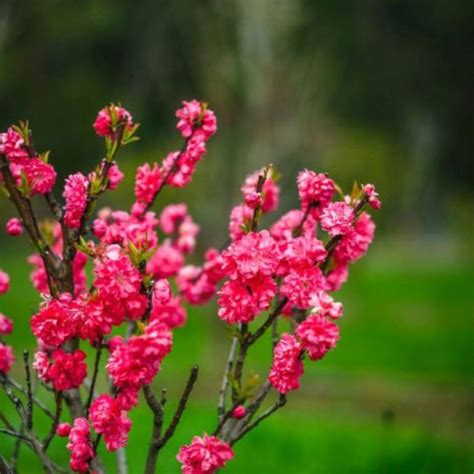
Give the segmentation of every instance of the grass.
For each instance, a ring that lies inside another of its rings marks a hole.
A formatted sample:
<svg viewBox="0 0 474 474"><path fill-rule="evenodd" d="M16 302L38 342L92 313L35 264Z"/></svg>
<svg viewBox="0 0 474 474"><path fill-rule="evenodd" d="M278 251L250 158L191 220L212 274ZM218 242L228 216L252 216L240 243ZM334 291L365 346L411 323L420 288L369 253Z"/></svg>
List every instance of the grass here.
<svg viewBox="0 0 474 474"><path fill-rule="evenodd" d="M236 445L236 457L225 470L230 473L435 473L471 472L474 465L472 445L472 408L473 368L472 317L474 313L473 274L467 265L415 263L402 251L395 262L375 253L367 262L355 266L350 280L339 296L345 307L345 317L340 321L342 337L337 349L319 363L307 363L301 392L291 394L289 404ZM188 442L193 435L213 430L215 422L215 400L230 334L216 319L214 307L190 310L188 326L175 332L174 349L156 380L156 391L165 385L169 391L168 418L175 405L189 369L194 362L200 365L201 373L194 395L174 438L160 455L158 472L171 473L180 472L175 456L180 445ZM27 282L27 269L22 256L15 252L6 252L1 264L12 276L12 291L0 301L0 310L15 318L15 334L8 339L18 351L33 344L27 322L38 300ZM132 412L133 426L127 451L131 473L142 473L145 460L144 450L152 427L149 411L143 406ZM270 363L269 345L264 343L250 353L250 366L263 377ZM38 473L35 458L23 448L19 473ZM51 447L56 459L68 462L63 440L55 439ZM1 436L0 454L9 456L12 448L11 441ZM45 421L37 414L35 421L40 429L47 431ZM23 379L19 363L13 371L16 379ZM104 453L105 462L113 466L113 456ZM5 406L5 399L0 397L1 408Z"/></svg>

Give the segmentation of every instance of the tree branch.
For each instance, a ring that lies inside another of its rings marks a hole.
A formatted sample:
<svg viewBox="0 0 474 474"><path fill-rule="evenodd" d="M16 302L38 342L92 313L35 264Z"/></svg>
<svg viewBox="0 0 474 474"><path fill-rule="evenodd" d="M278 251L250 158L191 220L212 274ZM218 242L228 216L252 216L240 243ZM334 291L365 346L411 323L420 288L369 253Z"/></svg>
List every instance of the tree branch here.
<svg viewBox="0 0 474 474"><path fill-rule="evenodd" d="M33 400L31 379L31 375L29 363L29 353L26 349L23 353L23 358L25 370L27 386L27 409L26 430L31 431L33 424Z"/></svg>
<svg viewBox="0 0 474 474"><path fill-rule="evenodd" d="M56 407L55 416L49 432L45 438L43 442L43 448L44 452L46 452L52 440L56 433L56 430L60 420L62 409L62 392L57 392L55 397Z"/></svg>

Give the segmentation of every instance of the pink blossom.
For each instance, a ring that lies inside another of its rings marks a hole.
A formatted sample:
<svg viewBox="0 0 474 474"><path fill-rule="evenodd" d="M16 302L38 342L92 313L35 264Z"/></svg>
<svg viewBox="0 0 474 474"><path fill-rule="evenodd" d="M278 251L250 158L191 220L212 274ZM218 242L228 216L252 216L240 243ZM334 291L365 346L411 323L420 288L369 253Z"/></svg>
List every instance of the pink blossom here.
<svg viewBox="0 0 474 474"><path fill-rule="evenodd" d="M225 465L230 460L234 457L234 452L228 444L216 437L204 434L204 437L194 436L190 445L186 445L180 448L177 459L182 465L181 469L183 474L212 474Z"/></svg>
<svg viewBox="0 0 474 474"><path fill-rule="evenodd" d="M17 218L12 218L7 221L6 227L6 231L8 235L13 236L18 236L22 234L23 232L23 224L21 220Z"/></svg>
<svg viewBox="0 0 474 474"><path fill-rule="evenodd" d="M353 262L365 255L373 239L375 231L375 225L369 214L364 211L354 223L353 229L344 236L334 252L335 260L343 262Z"/></svg>
<svg viewBox="0 0 474 474"><path fill-rule="evenodd" d="M219 307L218 316L229 324L242 323L247 323L253 320L256 315L269 308L270 304L276 293L277 289L276 284L272 278L268 276L259 277L243 282L239 280L230 280L226 282L218 293L219 297L218 303Z"/></svg>
<svg viewBox="0 0 474 474"><path fill-rule="evenodd" d="M334 202L329 204L322 212L321 217L321 225L324 230L328 232L331 236L344 235L350 232L353 228L354 212L352 207L343 202Z"/></svg>
<svg viewBox="0 0 474 474"><path fill-rule="evenodd" d="M169 241L164 241L162 245L161 244L147 264L147 272L152 274L157 278L166 278L177 274L180 269L184 264L184 256L179 250L173 247Z"/></svg>
<svg viewBox="0 0 474 474"><path fill-rule="evenodd" d="M15 360L12 347L4 344L0 341L0 372L5 374L9 372Z"/></svg>
<svg viewBox="0 0 474 474"><path fill-rule="evenodd" d="M216 283L223 279L225 275L224 266L224 260L221 253L217 249L213 248L209 248L206 252L204 256L205 261L203 269L209 281L213 283Z"/></svg>
<svg viewBox="0 0 474 474"><path fill-rule="evenodd" d="M75 312L76 306L72 299L71 295L66 293L57 298L45 301L40 307L40 311L31 317L31 325L33 334L44 343L50 346L58 347L76 334L77 328L77 323L75 317Z"/></svg>
<svg viewBox="0 0 474 474"><path fill-rule="evenodd" d="M291 269L283 281L280 291L281 294L289 299L290 303L300 309L306 309L310 307L310 302L312 295L324 290L328 290L328 286L324 276L319 268L314 266L301 268L297 267Z"/></svg>
<svg viewBox="0 0 474 474"><path fill-rule="evenodd" d="M150 322L155 321L161 322L170 329L183 326L186 323L187 315L186 311L183 306L181 298L177 297L172 297L166 304L153 304L150 316Z"/></svg>
<svg viewBox="0 0 474 474"><path fill-rule="evenodd" d="M319 315L311 315L297 327L296 334L301 343L301 347L308 352L310 358L314 360L318 360L324 357L327 352L335 347L339 337L339 329L337 325L332 322L327 320L324 316L317 314Z"/></svg>
<svg viewBox="0 0 474 474"><path fill-rule="evenodd" d="M185 151L178 151L169 153L162 162L162 174L167 177L166 184L173 186L171 187L181 188L189 184L196 169L197 163L204 155L206 151L205 145L203 141L197 141L198 136L195 138L189 141Z"/></svg>
<svg viewBox="0 0 474 474"><path fill-rule="evenodd" d="M5 154L9 160L15 163L20 163L24 164L29 155L27 150L23 139L21 135L11 127L6 132L0 134L0 154Z"/></svg>
<svg viewBox="0 0 474 474"><path fill-rule="evenodd" d="M335 185L332 179L328 178L325 174L318 174L313 171L305 170L298 174L297 182L300 201L303 211L305 211L310 207L311 209L311 213L316 219L319 215L321 210L329 204L335 192Z"/></svg>
<svg viewBox="0 0 474 474"><path fill-rule="evenodd" d="M235 407L232 414L233 418L237 419L241 419L245 417L247 412L247 411L244 405L239 405Z"/></svg>
<svg viewBox="0 0 474 474"><path fill-rule="evenodd" d="M13 321L4 315L4 314L0 313L0 336L11 334L13 330Z"/></svg>
<svg viewBox="0 0 474 474"><path fill-rule="evenodd" d="M110 356L106 368L115 386L119 388L136 387L151 383L154 377L159 370L162 359L168 354L171 349L172 343L172 334L166 325L157 321L152 321L147 327L144 334L139 336L133 336L126 342L117 346Z"/></svg>
<svg viewBox="0 0 474 474"><path fill-rule="evenodd" d="M263 185L261 194L262 200L262 212L266 213L274 211L278 208L280 190L273 177L273 171L271 170L267 173L267 177ZM252 203L251 194L256 193L259 176L262 174L262 170L257 170L246 178L241 190L245 201L249 198ZM253 207L245 202L247 206L253 209L257 206ZM254 202L257 196L253 196Z"/></svg>
<svg viewBox="0 0 474 474"><path fill-rule="evenodd" d="M37 351L34 356L33 367L37 373L38 376L43 382L48 383L50 380L48 373L51 365L48 354L43 351Z"/></svg>
<svg viewBox="0 0 474 474"><path fill-rule="evenodd" d="M300 210L292 210L284 215L270 227L270 232L274 239L279 242L291 241L295 236L295 231L299 228L304 216L304 212ZM301 230L301 234L305 236L314 236L316 229L316 222L310 214L306 219Z"/></svg>
<svg viewBox="0 0 474 474"><path fill-rule="evenodd" d="M297 268L300 269L311 267L322 262L326 259L327 253L323 243L315 237L301 236L288 241L285 245L279 248L284 248L278 270L278 275L282 276Z"/></svg>
<svg viewBox="0 0 474 474"><path fill-rule="evenodd" d="M184 219L188 214L188 212L186 204L182 203L180 204L174 204L166 206L161 213L159 218L160 226L161 230L166 234L170 235L177 232L179 225Z"/></svg>
<svg viewBox="0 0 474 474"><path fill-rule="evenodd" d="M70 451L70 467L74 472L85 473L89 471L89 463L95 455L90 434L90 428L86 418L75 418L74 422L69 434L69 441L66 448Z"/></svg>
<svg viewBox="0 0 474 474"><path fill-rule="evenodd" d="M301 346L294 336L284 333L274 349L273 362L269 375L269 380L272 386L281 394L285 394L289 391L298 389L300 385L299 378L303 373L303 365L300 358L301 350Z"/></svg>
<svg viewBox="0 0 474 474"><path fill-rule="evenodd" d="M10 280L8 274L0 269L0 295L7 293L10 287Z"/></svg>
<svg viewBox="0 0 474 474"><path fill-rule="evenodd" d="M196 243L196 238L199 232L200 228L192 219L190 215L187 215L180 224L178 230L178 238L176 242L176 247L182 252L186 254L190 253L194 250Z"/></svg>
<svg viewBox="0 0 474 474"><path fill-rule="evenodd" d="M247 206L243 205L238 205L233 208L230 215L229 229L229 233L232 241L236 241L244 235L244 231L241 227L252 219L253 215L253 210Z"/></svg>
<svg viewBox="0 0 474 474"><path fill-rule="evenodd" d="M255 191L251 191L246 194L245 193L244 199L245 205L251 209L255 209L259 206L260 206L262 202L261 193Z"/></svg>
<svg viewBox="0 0 474 474"><path fill-rule="evenodd" d="M183 101L183 107L175 112L179 120L177 124L177 128L184 138L188 138L198 129L203 132L206 140L216 133L217 127L217 123L215 115L213 111L207 108L207 105L201 102L194 100L189 101Z"/></svg>
<svg viewBox="0 0 474 474"><path fill-rule="evenodd" d="M348 279L348 263L344 262L338 262L336 265L327 276L326 279L329 286L330 291L335 291L339 290L342 286Z"/></svg>
<svg viewBox="0 0 474 474"><path fill-rule="evenodd" d="M152 305L163 305L169 302L172 296L171 292L171 288L168 280L164 279L159 279L161 280L156 281L153 287L152 300Z"/></svg>
<svg viewBox="0 0 474 474"><path fill-rule="evenodd" d="M232 244L227 250L223 252L224 264L223 270L233 279L239 278L250 279L258 275L267 276L271 276L277 268L279 255L276 243L267 230L259 232L250 232L237 241Z"/></svg>
<svg viewBox="0 0 474 474"><path fill-rule="evenodd" d="M134 386L128 386L119 390L116 397L117 402L122 409L126 411L129 411L138 404L138 393L140 389Z"/></svg>
<svg viewBox="0 0 474 474"><path fill-rule="evenodd" d="M131 114L125 109L119 106L115 106L112 104L111 106L103 108L98 114L93 126L98 136L107 136L112 139L113 139L119 126L124 126L128 129L133 126L133 120ZM115 124L112 119L111 114L111 110L114 110L116 117Z"/></svg>
<svg viewBox="0 0 474 474"><path fill-rule="evenodd" d="M176 280L179 289L184 295L187 301L191 304L195 304L197 305L206 303L213 297L216 291L216 286L208 277L206 272L202 268L191 265L189 265L182 268L179 272Z"/></svg>
<svg viewBox="0 0 474 474"><path fill-rule="evenodd" d="M137 201L147 204L151 203L161 184L161 172L157 164L155 162L151 168L147 162L145 164L137 168L135 180L135 194Z"/></svg>
<svg viewBox="0 0 474 474"><path fill-rule="evenodd" d="M114 398L107 394L103 394L96 398L90 407L89 418L91 424L96 432L103 435L106 446L108 451L115 451L120 448L126 446L128 434L131 427L131 420L127 417L126 413L122 408L119 402Z"/></svg>
<svg viewBox="0 0 474 474"><path fill-rule="evenodd" d="M80 228L83 215L87 205L87 198L89 183L88 179L81 173L77 173L69 176L66 180L63 195L65 199L65 210L64 223L70 228L76 229Z"/></svg>
<svg viewBox="0 0 474 474"><path fill-rule="evenodd" d="M23 168L30 190L31 195L39 194L43 195L51 191L55 183L57 174L53 166L37 158L30 158L25 164Z"/></svg>
<svg viewBox="0 0 474 474"><path fill-rule="evenodd" d="M77 332L78 337L85 340L89 340L92 345L103 337L111 332L112 326L116 320L101 300L100 297L90 298L86 295L84 295L80 303L80 309L76 315L78 323Z"/></svg>
<svg viewBox="0 0 474 474"><path fill-rule="evenodd" d="M119 168L119 166L115 163L113 163L110 167L107 175L108 181L108 188L112 190L116 189L117 187L123 179L124 175Z"/></svg>
<svg viewBox="0 0 474 474"><path fill-rule="evenodd" d="M362 189L365 195L367 196L368 202L372 208L376 209L380 209L382 205L380 200L379 198L379 194L376 192L375 187L373 184L365 184Z"/></svg>
<svg viewBox="0 0 474 474"><path fill-rule="evenodd" d="M338 319L342 316L343 312L343 307L342 303L334 301L334 300L329 294L324 291L321 291L316 294L313 294L310 300L310 304L313 308L312 309L312 313L316 313L325 316L327 316L333 319Z"/></svg>
<svg viewBox="0 0 474 474"><path fill-rule="evenodd" d="M57 435L61 437L68 437L71 431L71 426L70 424L65 422L66 423L61 423L57 425L56 431Z"/></svg>
<svg viewBox="0 0 474 474"><path fill-rule="evenodd" d="M57 349L52 353L53 362L49 368L47 376L51 381L56 391L61 391L79 387L87 375L87 364L84 362L86 355L82 350L77 350L72 353L68 353L61 349Z"/></svg>

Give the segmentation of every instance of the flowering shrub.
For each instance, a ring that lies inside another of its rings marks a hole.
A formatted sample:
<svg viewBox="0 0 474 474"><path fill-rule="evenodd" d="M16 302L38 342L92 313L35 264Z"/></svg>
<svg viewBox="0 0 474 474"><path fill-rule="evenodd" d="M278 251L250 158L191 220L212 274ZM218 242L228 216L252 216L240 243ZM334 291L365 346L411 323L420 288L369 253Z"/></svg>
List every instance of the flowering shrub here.
<svg viewBox="0 0 474 474"><path fill-rule="evenodd" d="M135 200L129 211L102 209L93 217L96 202L103 193L117 188L123 177L116 159L119 150L135 141L138 127L128 110L113 104L101 110L93 126L105 144L105 157L90 174L74 173L65 180L61 204L52 193L57 174L48 160L49 154L36 152L27 123L21 123L0 134L0 181L18 214L5 224L8 236L21 236L25 230L36 250L30 257L32 284L42 297L38 309L31 319L31 329L38 342L32 365L25 350L26 387L13 380L9 374L14 360L13 350L5 341L14 328L11 320L0 313L0 383L21 418L19 427L8 421L0 432L28 445L37 454L46 472L61 471L47 453L54 436L67 437L71 471L80 472L104 472L97 450L102 441L108 451L118 451L118 472L126 472L124 450L132 424L128 415L143 397L153 413L153 433L147 452L146 473L154 473L158 455L176 431L198 375L198 367L193 367L170 424L164 427L165 396L157 397L151 387L164 359L172 351L174 331L186 324L187 305L202 305L217 296L219 318L232 328L229 354L218 395L218 415L214 432L198 434L176 454L184 474L211 474L235 457L231 446L286 403L287 393L299 388L305 365L319 360L336 347L340 334L337 322L344 310L333 294L346 282L349 265L364 255L373 238L375 226L366 208L381 208L374 185L355 186L349 196L344 195L334 181L325 174L304 170L298 174L297 187L301 206L282 215L267 229L261 229L263 215L277 211L280 191L272 165L248 175L242 187L242 202L231 210L229 229L230 240L223 250L207 249L201 266L187 264L186 259L195 249L199 228L183 203L165 206L158 216L152 208L165 185L181 188L189 183L207 149L207 143L217 131L216 117L206 104L192 99L176 112L178 130L185 142L179 151L170 152L161 163L139 165L135 178ZM263 384L245 372L247 355L254 343L266 343L262 335L272 332L273 361ZM55 401L54 414L33 395L32 388L38 381L49 388ZM47 436L41 439L33 423L33 410L43 410L52 420ZM53 218L40 223L32 207L32 199L45 199ZM103 355L107 358L105 369L111 390L98 394L96 387ZM16 454L11 461L0 459L2 473L15 471ZM0 270L0 295L9 291L9 276ZM276 401L266 410L261 410L262 403L276 392ZM95 355L90 361L81 347L91 346ZM91 280L85 275L89 264Z"/></svg>

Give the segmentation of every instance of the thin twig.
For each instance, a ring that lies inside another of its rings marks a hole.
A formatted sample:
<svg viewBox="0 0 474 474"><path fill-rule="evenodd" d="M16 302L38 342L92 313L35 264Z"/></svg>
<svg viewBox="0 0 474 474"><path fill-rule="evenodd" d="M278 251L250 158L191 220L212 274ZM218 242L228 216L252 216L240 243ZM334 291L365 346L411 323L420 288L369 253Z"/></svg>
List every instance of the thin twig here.
<svg viewBox="0 0 474 474"><path fill-rule="evenodd" d="M237 345L238 341L237 337L234 336L232 340L231 346L225 368L224 374L223 376L219 394L218 410L218 414L220 419L224 416L225 410L225 399L227 390L229 383L229 377L233 367L234 358Z"/></svg>
<svg viewBox="0 0 474 474"><path fill-rule="evenodd" d="M54 420L54 416L52 412L37 398L33 396L33 401L36 405L39 408L49 417ZM25 395L27 395L27 390L24 388L17 382L9 377L6 377L6 381L17 390L24 394ZM43 384L49 391L53 391L52 389L44 384Z"/></svg>
<svg viewBox="0 0 474 474"><path fill-rule="evenodd" d="M119 448L116 453L117 465L117 473L120 474L127 474L128 472L127 459L126 452L125 448Z"/></svg>
<svg viewBox="0 0 474 474"><path fill-rule="evenodd" d="M236 437L229 441L232 446L246 434L260 424L261 422L287 403L286 395L280 394L278 400L268 409L258 417L255 421L251 423L240 431Z"/></svg>
<svg viewBox="0 0 474 474"><path fill-rule="evenodd" d="M25 370L27 386L27 410L26 429L31 432L33 425L33 400L31 379L31 375L29 363L29 353L26 349L23 353L23 358Z"/></svg>
<svg viewBox="0 0 474 474"><path fill-rule="evenodd" d="M97 378L98 374L101 355L103 346L101 341L96 351L94 366L93 375L90 387L89 394L87 401L86 408L86 413L88 413L94 396L94 391Z"/></svg>
<svg viewBox="0 0 474 474"><path fill-rule="evenodd" d="M61 415L62 407L62 393L57 391L55 399L56 405L55 417L52 424L49 432L43 442L43 448L44 452L46 452L52 440L56 433L57 427L59 423Z"/></svg>

